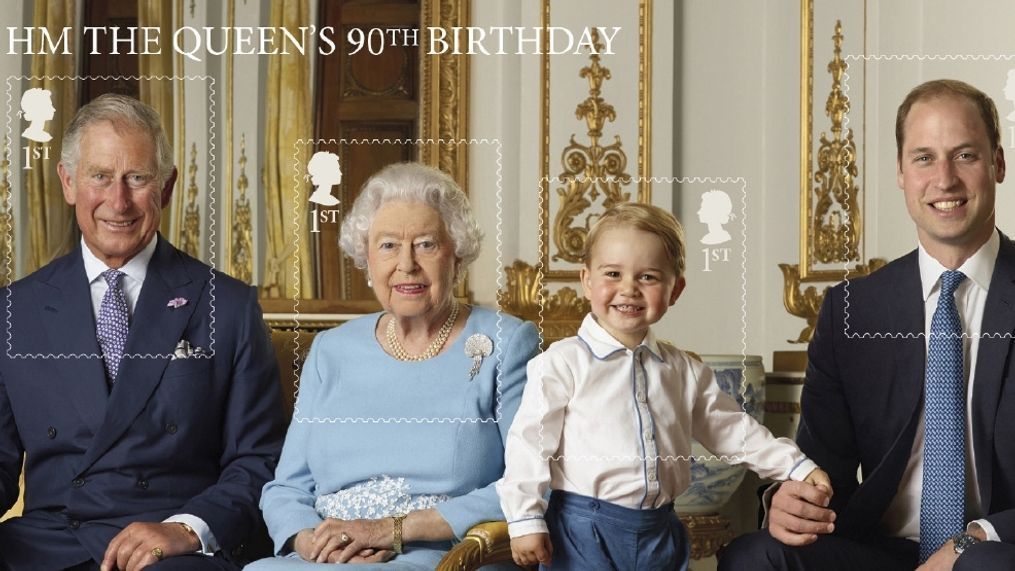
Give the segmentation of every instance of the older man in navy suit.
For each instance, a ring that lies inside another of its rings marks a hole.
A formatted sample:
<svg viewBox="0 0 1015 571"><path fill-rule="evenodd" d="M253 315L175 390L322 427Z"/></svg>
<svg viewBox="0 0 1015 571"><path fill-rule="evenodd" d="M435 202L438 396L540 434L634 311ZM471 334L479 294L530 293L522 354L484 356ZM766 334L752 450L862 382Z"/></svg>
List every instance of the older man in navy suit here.
<svg viewBox="0 0 1015 571"><path fill-rule="evenodd" d="M283 435L277 368L253 289L180 252L158 234L161 210L168 202L176 176L170 147L156 111L132 98L107 94L81 108L67 128L58 171L66 201L74 207L82 238L79 248L7 288L6 349L0 352L0 513L15 503L25 453L25 507L23 516L0 523L0 567L19 569L238 569L236 554L259 520L258 502L262 485L272 477Z"/></svg>
<svg viewBox="0 0 1015 571"><path fill-rule="evenodd" d="M721 561L720 569L922 569L1015 570L1015 350L1015 244L995 228L995 185L1004 181L1005 165L996 106L986 94L963 82L939 79L914 88L899 108L896 125L898 182L917 230L919 248L866 278L840 284L827 293L810 348L798 441L803 451L829 472L835 492L797 482L783 484L772 497L768 529L736 540Z"/></svg>

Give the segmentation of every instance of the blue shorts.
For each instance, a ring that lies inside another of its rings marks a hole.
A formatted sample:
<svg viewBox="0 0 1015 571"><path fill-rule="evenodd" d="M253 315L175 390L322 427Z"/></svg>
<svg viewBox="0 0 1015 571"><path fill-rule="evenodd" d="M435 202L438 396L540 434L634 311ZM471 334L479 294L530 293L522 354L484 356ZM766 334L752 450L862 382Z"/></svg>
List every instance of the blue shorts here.
<svg viewBox="0 0 1015 571"><path fill-rule="evenodd" d="M645 510L631 509L583 495L560 491L552 491L545 517L553 547L552 560L552 571L568 570L627 571L659 570L672 571L676 569L686 571L690 553L690 545L685 529L670 504L660 508Z"/></svg>

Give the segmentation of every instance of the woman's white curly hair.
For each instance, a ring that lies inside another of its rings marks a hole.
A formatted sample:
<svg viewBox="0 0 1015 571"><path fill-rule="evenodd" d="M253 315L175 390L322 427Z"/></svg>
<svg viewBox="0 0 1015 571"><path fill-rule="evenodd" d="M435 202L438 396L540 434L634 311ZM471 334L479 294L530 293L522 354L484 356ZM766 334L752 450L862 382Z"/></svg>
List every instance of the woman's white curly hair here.
<svg viewBox="0 0 1015 571"><path fill-rule="evenodd" d="M438 212L453 243L455 255L459 262L459 276L478 256L483 235L474 217L468 198L451 177L435 168L418 163L407 162L388 165L367 180L349 212L342 222L339 243L344 253L352 259L356 267L366 269L369 228L377 211L387 202L396 201L425 204Z"/></svg>

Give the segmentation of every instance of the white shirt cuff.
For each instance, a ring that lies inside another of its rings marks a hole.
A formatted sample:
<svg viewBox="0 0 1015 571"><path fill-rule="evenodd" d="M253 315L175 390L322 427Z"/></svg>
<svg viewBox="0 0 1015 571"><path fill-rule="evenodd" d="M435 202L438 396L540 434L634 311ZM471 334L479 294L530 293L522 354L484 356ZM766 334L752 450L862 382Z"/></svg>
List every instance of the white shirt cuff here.
<svg viewBox="0 0 1015 571"><path fill-rule="evenodd" d="M184 523L191 527L198 536L201 543L201 549L197 552L207 555L213 555L220 549L217 541L205 521L198 517L188 514L177 514L164 520L164 523Z"/></svg>
<svg viewBox="0 0 1015 571"><path fill-rule="evenodd" d="M513 538L540 533L549 533L544 519L540 517L535 517L508 523L509 536Z"/></svg>
<svg viewBox="0 0 1015 571"><path fill-rule="evenodd" d="M809 474L814 470L818 468L818 465L812 460L805 458L794 467L792 469L789 475L789 480L800 481L804 481Z"/></svg>
<svg viewBox="0 0 1015 571"><path fill-rule="evenodd" d="M993 525L987 519L979 519L970 522L967 526L967 533L971 525L976 524L985 531L987 541L1000 541L1000 538Z"/></svg>

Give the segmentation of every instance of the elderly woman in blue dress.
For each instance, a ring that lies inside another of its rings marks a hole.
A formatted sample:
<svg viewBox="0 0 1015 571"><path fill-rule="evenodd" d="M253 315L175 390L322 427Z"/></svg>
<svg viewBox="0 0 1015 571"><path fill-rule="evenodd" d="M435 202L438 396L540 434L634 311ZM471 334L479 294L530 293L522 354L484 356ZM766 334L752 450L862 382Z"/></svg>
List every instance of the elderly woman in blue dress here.
<svg viewBox="0 0 1015 571"><path fill-rule="evenodd" d="M533 325L486 309L457 303L453 295L454 285L478 254L481 234L464 194L449 176L429 167L410 163L387 166L368 181L342 224L340 245L357 266L367 270L370 285L385 311L356 319L316 336L303 368L296 407L274 480L265 485L261 505L277 556L247 566L256 571L302 569L334 563L373 563L384 569L433 569L453 543L477 523L503 518L493 483L503 475L503 444L524 388L526 363L538 350L538 336Z"/></svg>

